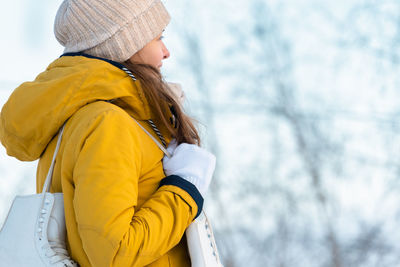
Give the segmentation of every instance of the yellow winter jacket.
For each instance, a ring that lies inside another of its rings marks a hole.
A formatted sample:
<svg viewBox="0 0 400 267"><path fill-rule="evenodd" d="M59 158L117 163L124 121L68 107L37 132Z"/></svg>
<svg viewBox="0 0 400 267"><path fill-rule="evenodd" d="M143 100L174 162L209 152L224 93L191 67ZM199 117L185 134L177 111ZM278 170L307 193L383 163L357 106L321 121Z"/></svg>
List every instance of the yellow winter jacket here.
<svg viewBox="0 0 400 267"><path fill-rule="evenodd" d="M56 60L32 82L26 82L16 89L3 107L0 118L0 138L9 155L25 161L40 159L37 172L37 191L40 192L47 174L58 136L58 131L65 122L65 128L60 149L57 156L50 192L64 192L64 199L68 249L72 258L83 267L122 266L190 266L190 262L184 232L196 216L202 204L202 197L193 186L179 177L174 176L165 178L162 165L163 153L149 136L134 122L133 117L158 139L146 120L153 119L168 143L171 139L152 110L145 98L139 81L135 81L124 72L117 63L79 55L64 56Z"/></svg>

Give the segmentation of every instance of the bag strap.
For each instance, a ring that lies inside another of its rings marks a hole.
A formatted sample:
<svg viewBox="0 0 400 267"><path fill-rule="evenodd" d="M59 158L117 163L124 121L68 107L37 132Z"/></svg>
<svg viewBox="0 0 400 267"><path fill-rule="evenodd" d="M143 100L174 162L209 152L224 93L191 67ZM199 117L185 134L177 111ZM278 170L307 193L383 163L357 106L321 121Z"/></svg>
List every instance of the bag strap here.
<svg viewBox="0 0 400 267"><path fill-rule="evenodd" d="M148 120L153 129L160 139L163 142L164 146L160 144L160 142L149 133L136 119L132 117L132 118L149 136L164 153L167 157L171 157L171 155L167 150L165 147L166 147L166 143L161 133L156 126L152 120ZM134 83L135 81L136 83L137 79L132 73L132 72L125 67L120 68L130 77L131 77ZM107 102L111 102L113 101L109 101Z"/></svg>
<svg viewBox="0 0 400 267"><path fill-rule="evenodd" d="M52 179L53 171L54 171L55 161L58 151L60 147L62 137L65 125L66 124L64 124L61 129L59 135L57 143L53 156L51 164L48 172L46 178L45 182L43 186L42 193L46 193L49 192Z"/></svg>
<svg viewBox="0 0 400 267"><path fill-rule="evenodd" d="M167 157L171 157L171 155L163 145L152 135L135 119L132 117L133 120L138 124L140 128L142 128L145 133L153 140L160 149ZM158 128L157 131L154 129L153 125L151 125L157 134Z"/></svg>

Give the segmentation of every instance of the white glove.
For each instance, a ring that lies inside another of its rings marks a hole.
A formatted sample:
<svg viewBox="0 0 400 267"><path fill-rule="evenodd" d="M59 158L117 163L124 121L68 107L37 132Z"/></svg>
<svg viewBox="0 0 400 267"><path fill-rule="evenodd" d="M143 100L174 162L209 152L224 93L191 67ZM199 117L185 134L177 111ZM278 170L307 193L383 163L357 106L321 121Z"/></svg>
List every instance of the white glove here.
<svg viewBox="0 0 400 267"><path fill-rule="evenodd" d="M169 144L167 150L171 153L171 157L164 156L163 161L163 165L164 171L167 176L172 175L176 175L181 177L196 186L196 187L204 198L207 191L215 169L216 159L214 155L202 148L196 145L184 143L177 146L175 140Z"/></svg>

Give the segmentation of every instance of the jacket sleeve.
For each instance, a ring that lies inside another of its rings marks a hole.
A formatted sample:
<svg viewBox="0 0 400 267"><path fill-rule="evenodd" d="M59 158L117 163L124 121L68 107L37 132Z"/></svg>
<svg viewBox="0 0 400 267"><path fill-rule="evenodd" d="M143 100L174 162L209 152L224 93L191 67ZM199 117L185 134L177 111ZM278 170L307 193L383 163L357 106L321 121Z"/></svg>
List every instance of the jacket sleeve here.
<svg viewBox="0 0 400 267"><path fill-rule="evenodd" d="M86 135L84 142L80 149L73 173L75 192L73 203L79 232L84 250L87 255L92 266L100 267L105 266L144 266L154 261L178 244L188 226L192 222L199 210L197 197L201 197L199 193L193 192L189 189L190 185L179 184L184 180L178 177L167 177L156 192L135 212L137 204L139 180L142 159L138 144L138 128L134 127L130 117L119 114L115 111L109 111L103 116L99 116L85 129Z"/></svg>

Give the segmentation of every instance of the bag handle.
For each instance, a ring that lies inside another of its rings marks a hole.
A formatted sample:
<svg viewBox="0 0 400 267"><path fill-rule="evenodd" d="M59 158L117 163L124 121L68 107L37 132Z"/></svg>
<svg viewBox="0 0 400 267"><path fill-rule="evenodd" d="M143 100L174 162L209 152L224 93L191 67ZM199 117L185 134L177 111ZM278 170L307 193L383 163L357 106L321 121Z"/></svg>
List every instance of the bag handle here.
<svg viewBox="0 0 400 267"><path fill-rule="evenodd" d="M171 156L171 155L163 145L152 135L135 119L132 117L133 120L138 124L140 128L142 128L145 133L147 133L147 134L156 144L163 152L169 159Z"/></svg>
<svg viewBox="0 0 400 267"><path fill-rule="evenodd" d="M47 193L49 192L52 179L53 171L54 171L55 161L58 151L60 147L62 137L65 125L66 124L64 124L61 129L59 135L57 143L53 156L51 164L48 172L46 178L45 182L42 189L42 193Z"/></svg>

